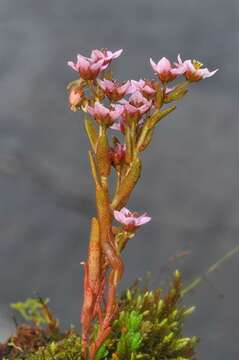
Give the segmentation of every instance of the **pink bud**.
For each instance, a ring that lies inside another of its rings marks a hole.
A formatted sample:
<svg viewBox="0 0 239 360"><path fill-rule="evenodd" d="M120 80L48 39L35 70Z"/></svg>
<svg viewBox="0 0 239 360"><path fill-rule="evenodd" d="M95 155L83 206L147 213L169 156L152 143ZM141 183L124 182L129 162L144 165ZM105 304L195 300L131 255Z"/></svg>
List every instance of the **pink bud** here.
<svg viewBox="0 0 239 360"><path fill-rule="evenodd" d="M72 88L70 91L69 96L69 102L71 110L76 111L78 106L80 106L82 101L82 97L83 93L81 89L76 88Z"/></svg>
<svg viewBox="0 0 239 360"><path fill-rule="evenodd" d="M118 165L122 164L125 158L126 146L125 144L120 144L118 141L113 148L111 148L110 154L111 160L114 166L118 166Z"/></svg>

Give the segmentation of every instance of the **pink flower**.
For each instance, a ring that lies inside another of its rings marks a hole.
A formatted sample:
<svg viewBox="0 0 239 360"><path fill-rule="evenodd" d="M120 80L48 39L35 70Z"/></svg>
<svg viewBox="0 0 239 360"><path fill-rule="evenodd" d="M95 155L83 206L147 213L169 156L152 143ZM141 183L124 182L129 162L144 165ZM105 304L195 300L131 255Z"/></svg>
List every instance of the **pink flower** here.
<svg viewBox="0 0 239 360"><path fill-rule="evenodd" d="M102 68L102 70L105 70L111 62L114 59L118 58L121 54L123 51L123 49L118 50L113 53L113 52L107 49L100 50L96 49L91 51L91 59L95 62L99 61L100 60L104 60Z"/></svg>
<svg viewBox="0 0 239 360"><path fill-rule="evenodd" d="M121 99L126 95L128 90L130 86L130 82L128 81L122 85L118 84L117 82L104 79L105 80L98 80L98 83L105 93L110 100L117 101Z"/></svg>
<svg viewBox="0 0 239 360"><path fill-rule="evenodd" d="M91 55L90 57L86 57L82 55L78 54L76 63L69 61L68 64L72 69L80 73L80 75L83 79L88 80L93 80L97 77L100 72L101 71L106 69L113 59L115 59L120 56L123 50L121 49L113 53L110 51L106 49L101 50L95 49L96 50L92 50Z"/></svg>
<svg viewBox="0 0 239 360"><path fill-rule="evenodd" d="M126 121L129 120L136 119L134 120L139 120L142 116L144 114L150 109L152 105L152 101L148 101L139 91L137 91L131 95L128 101L124 100L124 99L120 101L123 106L124 110L122 114L122 116Z"/></svg>
<svg viewBox="0 0 239 360"><path fill-rule="evenodd" d="M87 58L79 54L78 53L76 63L69 61L68 64L72 69L79 73L81 77L85 80L94 80L103 69L104 60L102 59L95 61L90 58Z"/></svg>
<svg viewBox="0 0 239 360"><path fill-rule="evenodd" d="M93 106L88 106L87 111L88 113L96 119L96 121L100 123L100 124L104 124L108 126L111 126L115 121L115 120L121 116L123 109L119 108L115 109L109 109L107 108L103 105L99 103L97 103Z"/></svg>
<svg viewBox="0 0 239 360"><path fill-rule="evenodd" d="M69 97L69 102L71 110L76 111L78 106L80 106L82 102L83 98L82 99L83 94L82 90L77 88L73 88L70 90Z"/></svg>
<svg viewBox="0 0 239 360"><path fill-rule="evenodd" d="M143 105L145 110L142 110L142 112L148 111L152 104L152 102L148 100L138 91L136 91L130 96L129 101L130 104L138 108L142 107Z"/></svg>
<svg viewBox="0 0 239 360"><path fill-rule="evenodd" d="M118 166L119 165L123 162L125 158L126 146L125 144L121 144L118 142L114 145L115 146L111 148L110 153L110 157L112 162L114 166Z"/></svg>
<svg viewBox="0 0 239 360"><path fill-rule="evenodd" d="M197 61L188 59L189 60L182 61L182 60L179 54L178 57L178 63L175 63L176 66L186 78L187 80L192 81L198 81L213 76L218 70L219 69L212 70L214 71L209 71L208 68L202 68L203 64Z"/></svg>
<svg viewBox="0 0 239 360"><path fill-rule="evenodd" d="M153 98L156 93L156 86L154 82L149 80L144 80L140 79L139 81L131 80L131 87L129 91L134 92L139 91L142 95L148 99Z"/></svg>
<svg viewBox="0 0 239 360"><path fill-rule="evenodd" d="M174 80L177 76L181 74L181 69L177 67L173 67L170 61L165 57L162 57L157 64L151 59L150 58L150 63L155 73L160 79L163 83L166 82L168 82Z"/></svg>
<svg viewBox="0 0 239 360"><path fill-rule="evenodd" d="M137 107L130 104L131 103L127 103L124 105L124 109L123 116L125 119L126 120L132 119L139 120L142 115L148 110L148 107L145 105L140 106L142 107Z"/></svg>
<svg viewBox="0 0 239 360"><path fill-rule="evenodd" d="M117 221L124 225L123 228L127 231L133 231L135 230L142 225L148 223L151 219L152 218L146 215L148 214L144 213L143 215L139 215L138 213L129 211L127 208L123 207L120 211L115 210L114 212L114 216Z"/></svg>

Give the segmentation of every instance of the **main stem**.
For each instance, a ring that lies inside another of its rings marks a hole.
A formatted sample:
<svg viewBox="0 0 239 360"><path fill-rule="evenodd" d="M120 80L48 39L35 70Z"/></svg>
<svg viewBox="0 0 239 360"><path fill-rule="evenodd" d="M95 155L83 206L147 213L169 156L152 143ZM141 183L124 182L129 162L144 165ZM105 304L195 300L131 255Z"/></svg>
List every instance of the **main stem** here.
<svg viewBox="0 0 239 360"><path fill-rule="evenodd" d="M111 328L111 322L117 310L116 293L117 286L123 274L123 262L112 230L113 212L114 205L112 206L110 197L108 187L108 180L111 167L109 156L108 137L107 130L104 126L100 126L96 145L89 154L91 168L95 186L97 218L92 218L90 242L88 253L88 259L84 266L85 270L84 283L84 298L81 316L82 332L82 351L86 358L88 354L90 360L93 360L97 351L109 335ZM90 338L90 332L92 324L96 317L98 320L98 328L95 340ZM117 184L114 198L118 198L121 190L120 174L118 173ZM104 305L104 296L107 290L106 305ZM128 193L132 192L132 186L129 186Z"/></svg>

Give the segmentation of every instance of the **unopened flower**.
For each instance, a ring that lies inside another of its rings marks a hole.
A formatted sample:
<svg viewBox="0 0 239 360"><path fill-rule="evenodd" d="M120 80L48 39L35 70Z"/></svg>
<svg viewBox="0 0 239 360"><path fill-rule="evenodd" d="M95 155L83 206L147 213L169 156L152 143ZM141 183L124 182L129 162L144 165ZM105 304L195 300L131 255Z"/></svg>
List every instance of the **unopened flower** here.
<svg viewBox="0 0 239 360"><path fill-rule="evenodd" d="M116 167L121 164L122 164L125 158L126 149L126 145L124 144L120 144L118 141L110 150L110 156L112 164Z"/></svg>
<svg viewBox="0 0 239 360"><path fill-rule="evenodd" d="M74 87L71 88L69 95L69 101L70 107L72 111L76 111L79 106L81 105L83 98L83 93L82 89Z"/></svg>
<svg viewBox="0 0 239 360"><path fill-rule="evenodd" d="M98 83L105 93L110 100L117 101L121 99L127 94L127 90L128 90L130 86L130 82L128 81L122 85L121 85L114 81L106 80L107 79L101 80L99 78Z"/></svg>
<svg viewBox="0 0 239 360"><path fill-rule="evenodd" d="M162 57L157 64L151 59L150 58L150 63L155 73L160 79L163 83L166 82L168 82L174 80L177 76L181 74L182 69L177 67L173 67L173 66L169 60L165 57Z"/></svg>
<svg viewBox="0 0 239 360"><path fill-rule="evenodd" d="M124 230L129 231L133 231L135 230L142 225L147 223L152 219L146 213L139 215L138 213L129 211L127 208L123 207L120 211L115 210L114 213L114 215L115 219L123 225Z"/></svg>
<svg viewBox="0 0 239 360"><path fill-rule="evenodd" d="M95 62L99 61L100 60L104 60L102 68L102 70L105 70L111 62L113 60L119 57L123 51L123 49L118 50L114 52L111 51L107 49L100 50L96 49L91 51L91 59Z"/></svg>
<svg viewBox="0 0 239 360"><path fill-rule="evenodd" d="M187 80L192 81L198 81L212 76L219 70L217 69L211 71L210 72L208 68L202 68L203 64L198 61L189 59L184 61L183 62L179 54L178 57L178 63L175 64L176 66L180 71L186 78Z"/></svg>
<svg viewBox="0 0 239 360"><path fill-rule="evenodd" d="M131 80L131 89L128 91L134 92L139 91L142 95L148 99L153 98L156 93L156 84L152 81L148 80L144 80L140 79L139 81Z"/></svg>
<svg viewBox="0 0 239 360"><path fill-rule="evenodd" d="M68 65L74 70L79 73L81 77L85 80L94 80L103 69L104 60L102 59L95 61L90 58L85 57L79 54L77 56L77 60L75 63L71 61L68 62Z"/></svg>
<svg viewBox="0 0 239 360"><path fill-rule="evenodd" d="M95 103L95 105L93 106L88 106L87 111L90 115L94 117L98 123L108 125L106 126L111 126L114 122L115 120L121 116L123 109L119 108L115 109L111 108L111 109L106 108L105 106L99 103Z"/></svg>

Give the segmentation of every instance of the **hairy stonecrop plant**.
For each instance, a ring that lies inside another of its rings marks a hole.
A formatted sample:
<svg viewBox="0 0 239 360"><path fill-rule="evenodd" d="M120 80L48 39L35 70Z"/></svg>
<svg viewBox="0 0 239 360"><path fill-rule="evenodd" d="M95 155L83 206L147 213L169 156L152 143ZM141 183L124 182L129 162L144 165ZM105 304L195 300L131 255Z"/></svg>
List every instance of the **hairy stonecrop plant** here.
<svg viewBox="0 0 239 360"><path fill-rule="evenodd" d="M127 309L119 315L120 302L116 300L117 288L124 272L124 265L121 254L128 241L133 238L140 227L152 219L145 213L141 215L126 208L127 203L141 175L142 167L140 155L150 145L156 125L176 108L174 102L182 99L192 84L215 74L217 70L210 71L197 61L187 60L183 61L179 55L177 61L173 64L165 57L156 63L150 58L150 63L156 79L129 80L122 83L114 79L110 66L111 62L121 55L122 50L112 52L106 49L92 51L89 58L78 54L76 62L69 61L68 65L80 76L68 85L70 107L73 111L82 110L85 115L85 128L91 147L89 158L95 190L97 215L92 218L88 257L82 264L84 268L84 298L81 316L82 333L81 338L81 357L89 360L106 358L111 345L106 348L106 344L114 332L125 324L125 331L116 344L116 350L111 359L185 359L190 358L194 340L190 339L176 340L177 342L168 357L162 353L178 332L176 321L178 315L177 310L171 314L172 326L164 333L165 326L169 327L169 321L167 317L159 323L152 324L153 318L144 321L145 333L149 334L144 354L137 354L137 350L143 342L142 334L139 330L145 314L139 311L138 306L145 307L145 312L150 311L144 302L154 304L153 300L156 295L152 293L141 295L134 306L133 297L129 302ZM176 354L188 344L189 350L184 357ZM157 311L161 311L162 302L157 298ZM159 335L153 337L149 333L155 328ZM115 183L114 191L110 191L112 184L113 179ZM146 353L151 347L153 353ZM163 314L167 312L167 304Z"/></svg>
<svg viewBox="0 0 239 360"><path fill-rule="evenodd" d="M81 314L81 336L72 328L66 332L62 332L59 322L53 316L45 300L38 298L12 304L12 309L17 310L25 320L32 322L34 326L24 325L17 326L16 334L0 345L0 359L9 360L132 360L140 359L147 360L195 360L195 346L198 338L183 336L182 331L185 317L192 313L193 308L185 308L180 301L187 289L182 289L180 273L176 270L168 292L162 294L160 288L150 292L149 288L142 289L137 284L126 291L121 297L117 299L117 288L124 272L124 266L121 253L129 240L133 238L140 227L152 219L145 213L141 215L126 208L127 203L141 175L142 166L140 155L150 144L156 125L177 107L172 103L183 98L191 84L214 75L217 70L210 71L197 61L186 60L182 61L180 54L174 64L164 57L156 63L150 58L150 63L156 79L129 80L122 83L113 79L110 63L121 55L122 49L114 52L105 49L92 51L89 58L78 54L76 63L72 62L67 63L78 73L79 77L68 85L70 107L73 111L82 110L85 115L85 128L91 147L89 158L95 190L97 215L92 218L87 261L82 263L84 270L84 296ZM218 267L218 263L208 270ZM193 283L194 287L200 279Z"/></svg>

